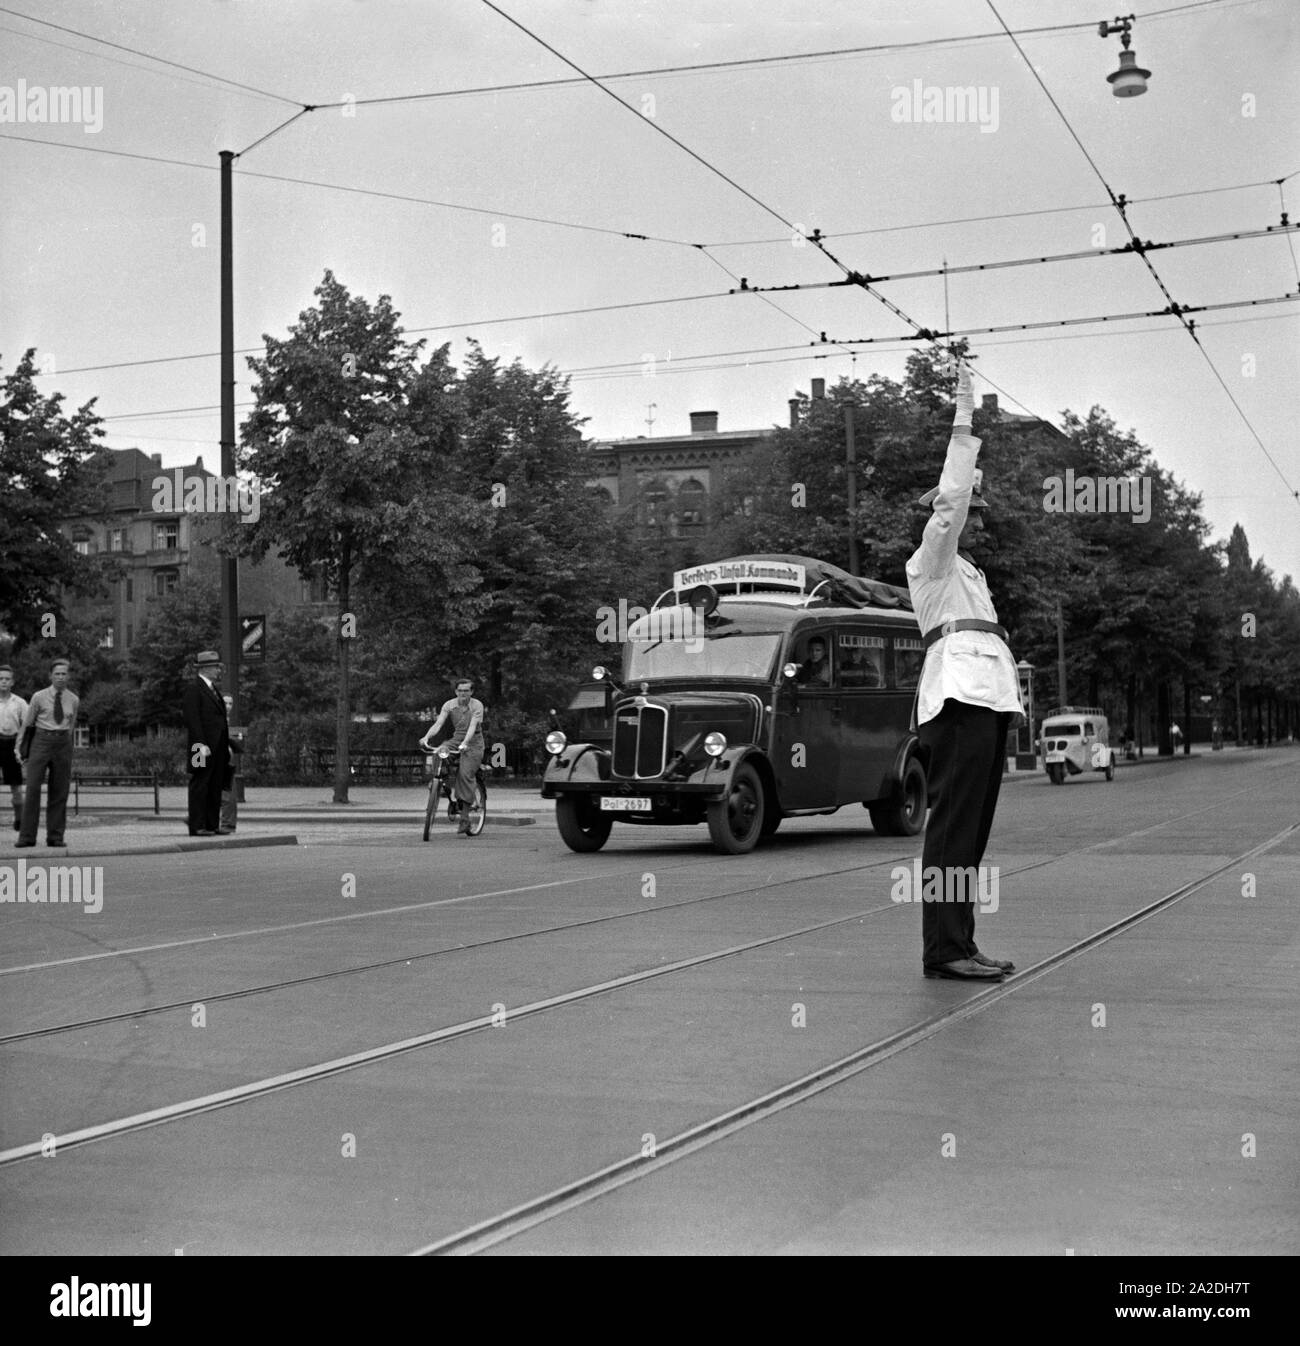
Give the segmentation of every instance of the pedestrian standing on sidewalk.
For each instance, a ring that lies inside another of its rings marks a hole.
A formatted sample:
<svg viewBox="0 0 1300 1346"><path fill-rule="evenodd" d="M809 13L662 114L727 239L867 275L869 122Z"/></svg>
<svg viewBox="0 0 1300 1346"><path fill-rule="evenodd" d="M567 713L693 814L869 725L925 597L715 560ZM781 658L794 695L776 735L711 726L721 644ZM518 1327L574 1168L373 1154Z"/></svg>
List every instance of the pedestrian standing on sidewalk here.
<svg viewBox="0 0 1300 1346"><path fill-rule="evenodd" d="M35 846L39 820L42 783L48 773L46 839L49 846L63 846L73 753L73 735L80 699L69 690L70 662L59 658L51 664L51 685L34 693L25 715L17 756L26 762L26 782L23 815L16 847Z"/></svg>
<svg viewBox="0 0 1300 1346"><path fill-rule="evenodd" d="M0 780L10 788L13 808L13 830L18 831L21 827L23 800L23 771L16 755L17 744L29 703L12 691L13 673L11 666L0 664Z"/></svg>
<svg viewBox="0 0 1300 1346"><path fill-rule="evenodd" d="M188 794L188 824L190 837L217 835L220 825L221 795L231 757L226 708L219 689L223 666L217 651L200 652L195 659L196 675L186 682L183 692L182 711L187 732L189 781Z"/></svg>
<svg viewBox="0 0 1300 1346"><path fill-rule="evenodd" d="M993 819L1005 764L1007 734L1013 721L1023 723L1017 669L991 599L984 575L971 558L968 550L982 546L983 518L982 473L975 467L981 441L970 434L974 405L969 368L959 364L955 420L939 485L921 497L920 504L933 506L920 546L905 566L912 600L927 651L917 694L918 735L929 754L928 775L931 808L924 838L923 871L945 876L936 900L922 900L923 966L925 976L994 981L1015 968L1013 962L980 954L974 935L975 884L967 881L981 865Z"/></svg>

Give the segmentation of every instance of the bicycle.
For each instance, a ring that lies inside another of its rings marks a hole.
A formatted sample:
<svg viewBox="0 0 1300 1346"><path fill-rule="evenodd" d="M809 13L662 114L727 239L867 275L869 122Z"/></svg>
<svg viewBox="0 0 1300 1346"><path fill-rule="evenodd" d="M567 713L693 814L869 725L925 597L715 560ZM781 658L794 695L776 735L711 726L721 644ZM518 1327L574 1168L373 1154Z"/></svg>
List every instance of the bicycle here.
<svg viewBox="0 0 1300 1346"><path fill-rule="evenodd" d="M425 749L432 771L429 786L429 794L424 817L423 840L428 842L432 825L437 815L440 800L445 796L448 801L446 818L450 822L459 823L462 805L455 797L455 784L459 768L460 753L448 744L443 744L435 749ZM467 807L468 830L471 836L478 836L483 830L487 813L487 793L484 773L480 766L475 777L475 798Z"/></svg>

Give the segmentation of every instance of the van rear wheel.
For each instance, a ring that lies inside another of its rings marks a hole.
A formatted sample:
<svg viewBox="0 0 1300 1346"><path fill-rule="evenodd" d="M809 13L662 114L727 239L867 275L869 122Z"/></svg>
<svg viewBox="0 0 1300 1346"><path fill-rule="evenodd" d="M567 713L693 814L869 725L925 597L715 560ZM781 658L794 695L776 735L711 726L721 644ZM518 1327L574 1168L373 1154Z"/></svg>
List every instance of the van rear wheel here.
<svg viewBox="0 0 1300 1346"><path fill-rule="evenodd" d="M609 837L613 823L613 815L600 811L597 797L565 793L556 798L556 821L561 838L569 848L577 852L593 852L601 849Z"/></svg>
<svg viewBox="0 0 1300 1346"><path fill-rule="evenodd" d="M727 793L723 798L707 805L706 817L711 838L716 849L729 854L744 854L753 850L762 834L766 810L765 792L759 774L747 762L737 768Z"/></svg>
<svg viewBox="0 0 1300 1346"><path fill-rule="evenodd" d="M905 769L902 784L897 790L893 799L885 803L867 806L876 833L892 836L916 836L923 830L928 804L928 787L924 768L916 757L911 757Z"/></svg>

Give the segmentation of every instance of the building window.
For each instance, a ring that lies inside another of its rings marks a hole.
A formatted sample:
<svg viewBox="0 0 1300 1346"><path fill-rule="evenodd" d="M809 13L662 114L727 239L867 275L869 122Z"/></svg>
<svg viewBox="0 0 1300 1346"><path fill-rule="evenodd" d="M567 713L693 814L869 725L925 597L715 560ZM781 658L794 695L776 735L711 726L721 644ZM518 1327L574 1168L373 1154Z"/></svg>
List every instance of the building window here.
<svg viewBox="0 0 1300 1346"><path fill-rule="evenodd" d="M125 580L125 599L127 603L133 602L133 580L129 578Z"/></svg>
<svg viewBox="0 0 1300 1346"><path fill-rule="evenodd" d="M173 550L178 548L179 538L179 524L176 520L155 524L155 549L162 550Z"/></svg>
<svg viewBox="0 0 1300 1346"><path fill-rule="evenodd" d="M121 552L124 548L124 540L125 530L120 528L111 531L110 538L110 551L115 552Z"/></svg>
<svg viewBox="0 0 1300 1346"><path fill-rule="evenodd" d="M86 539L74 540L74 550L79 554L84 556L90 554L90 542Z"/></svg>
<svg viewBox="0 0 1300 1346"><path fill-rule="evenodd" d="M670 496L667 488L662 481L652 481L645 486L641 493L641 522L643 526L652 527L664 522L666 517L666 506Z"/></svg>
<svg viewBox="0 0 1300 1346"><path fill-rule="evenodd" d="M177 585L179 576L177 571L162 570L155 573L154 580L154 592L156 597L164 597L173 592Z"/></svg>
<svg viewBox="0 0 1300 1346"><path fill-rule="evenodd" d="M127 623L125 631L125 647L130 648L133 642L133 624Z"/></svg>
<svg viewBox="0 0 1300 1346"><path fill-rule="evenodd" d="M98 643L98 648L110 650L114 648L114 628L110 625L105 631Z"/></svg>
<svg viewBox="0 0 1300 1346"><path fill-rule="evenodd" d="M678 519L683 526L701 525L705 524L705 513L707 501L707 492L701 481L691 477L679 487L677 495Z"/></svg>

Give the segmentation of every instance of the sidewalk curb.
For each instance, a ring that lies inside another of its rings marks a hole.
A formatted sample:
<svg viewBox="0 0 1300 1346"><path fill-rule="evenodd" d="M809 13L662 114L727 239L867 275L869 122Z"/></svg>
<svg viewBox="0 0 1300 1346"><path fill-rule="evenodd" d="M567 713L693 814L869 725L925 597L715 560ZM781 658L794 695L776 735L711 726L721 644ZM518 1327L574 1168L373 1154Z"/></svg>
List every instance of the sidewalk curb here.
<svg viewBox="0 0 1300 1346"><path fill-rule="evenodd" d="M246 813L240 811L243 823L256 824L293 823L318 825L331 823L405 825L418 826L424 815L412 812L394 813L372 813L368 815L332 814L273 813L250 810ZM519 814L489 814L484 826L532 826L538 819L534 816ZM172 817L151 814L134 816L123 820L135 823L184 823L184 816Z"/></svg>
<svg viewBox="0 0 1300 1346"><path fill-rule="evenodd" d="M83 843L79 842L71 846L39 848L38 854L62 859L89 856L121 856L171 854L200 851L287 845L299 845L297 837L291 834L278 836L216 839L185 838L141 844L97 845L92 842ZM7 859L12 852L0 850L0 859ZM15 850L14 858L25 858L32 862L36 857L18 857Z"/></svg>

